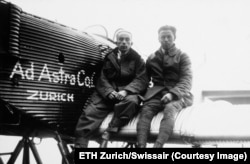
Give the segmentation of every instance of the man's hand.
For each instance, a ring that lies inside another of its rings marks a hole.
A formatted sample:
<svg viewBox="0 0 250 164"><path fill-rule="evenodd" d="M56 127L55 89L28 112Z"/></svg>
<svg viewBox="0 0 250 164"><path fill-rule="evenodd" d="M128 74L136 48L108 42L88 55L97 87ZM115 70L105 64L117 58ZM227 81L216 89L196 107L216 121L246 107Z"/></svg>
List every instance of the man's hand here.
<svg viewBox="0 0 250 164"><path fill-rule="evenodd" d="M161 100L164 104L168 103L173 100L173 94L172 93L168 93L164 95Z"/></svg>
<svg viewBox="0 0 250 164"><path fill-rule="evenodd" d="M113 100L117 98L118 94L116 91L112 91L112 92L108 94L108 98L111 100Z"/></svg>
<svg viewBox="0 0 250 164"><path fill-rule="evenodd" d="M128 94L126 90L121 90L120 92L119 90L117 97L115 97L119 100L123 100L127 95Z"/></svg>

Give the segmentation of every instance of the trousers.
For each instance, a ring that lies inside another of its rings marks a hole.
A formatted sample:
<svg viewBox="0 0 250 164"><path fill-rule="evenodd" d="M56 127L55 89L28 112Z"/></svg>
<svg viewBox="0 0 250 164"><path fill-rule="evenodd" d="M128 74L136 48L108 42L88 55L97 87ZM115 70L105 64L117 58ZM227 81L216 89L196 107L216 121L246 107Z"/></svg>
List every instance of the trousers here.
<svg viewBox="0 0 250 164"><path fill-rule="evenodd" d="M105 118L110 112L114 112L113 118L112 119L108 126L107 131L114 132L118 132L120 127L121 127L127 124L138 112L139 99L137 95L127 95L124 100L115 103L108 101L103 100L97 103L92 102L85 108L80 117L78 121L76 126L75 133L76 138L75 140L75 144L79 144L84 146L82 147L87 147L87 146L89 140L98 129L102 122Z"/></svg>
<svg viewBox="0 0 250 164"><path fill-rule="evenodd" d="M162 104L161 100L162 96L163 95L159 94L147 101L143 104L139 118L137 125L137 141L139 145L146 145L149 133L150 133L151 122L154 116L159 112L163 110L163 117L160 123L159 132L156 141L158 143L164 144L172 133L175 121L176 116L180 111L183 107L183 101L179 100L172 101L166 104Z"/></svg>

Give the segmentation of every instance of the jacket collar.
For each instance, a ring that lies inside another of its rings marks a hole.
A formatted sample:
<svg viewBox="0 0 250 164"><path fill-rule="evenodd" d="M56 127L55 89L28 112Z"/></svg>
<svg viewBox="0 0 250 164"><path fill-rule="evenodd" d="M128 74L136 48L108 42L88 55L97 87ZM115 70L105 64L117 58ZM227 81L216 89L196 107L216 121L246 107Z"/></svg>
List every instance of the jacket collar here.
<svg viewBox="0 0 250 164"><path fill-rule="evenodd" d="M118 53L121 53L119 49L118 48L117 46L113 51L113 52L117 57ZM128 52L122 55L125 56L126 56L130 54L131 52L131 47Z"/></svg>
<svg viewBox="0 0 250 164"><path fill-rule="evenodd" d="M117 61L117 54L118 50L117 52L115 48L114 51L107 55L107 57L113 65L114 66L116 70L120 70L120 67Z"/></svg>
<svg viewBox="0 0 250 164"><path fill-rule="evenodd" d="M164 50L161 46L159 50L158 50L161 54L165 54L172 57L173 56L177 55L179 53L179 49L176 48L175 43L170 49L166 50Z"/></svg>

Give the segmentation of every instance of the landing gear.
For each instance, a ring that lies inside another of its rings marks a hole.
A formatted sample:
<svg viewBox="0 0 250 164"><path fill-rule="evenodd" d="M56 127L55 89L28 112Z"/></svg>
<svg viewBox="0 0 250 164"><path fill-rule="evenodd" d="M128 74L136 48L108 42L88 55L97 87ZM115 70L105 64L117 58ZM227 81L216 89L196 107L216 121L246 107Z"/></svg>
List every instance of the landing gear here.
<svg viewBox="0 0 250 164"><path fill-rule="evenodd" d="M71 153L69 151L66 144L61 138L61 137L58 133L57 131L56 133L56 139L58 143L59 144L57 144L62 156L63 162L63 164L73 164L74 162L74 155Z"/></svg>
<svg viewBox="0 0 250 164"><path fill-rule="evenodd" d="M30 148L32 152L37 163L38 164L42 164L42 162L37 150L37 149L33 141L34 140L29 139L29 137L25 136L19 141L19 142L16 147L13 153L11 153L11 156L8 162L6 163L9 164L14 164L16 160L22 149L23 147L23 164L30 164L30 158L29 160L30 155L29 152L29 148Z"/></svg>
<svg viewBox="0 0 250 164"><path fill-rule="evenodd" d="M32 154L34 158L35 162L38 164L43 164L42 160L37 149L37 143L34 142L34 137L30 137L28 134L27 136L23 136L23 137L17 144L13 152L4 153L0 153L0 164L4 164L3 160L2 160L1 156L10 155L10 157L7 162L7 164L15 164L17 161L17 159L21 153L22 151L22 164L27 164L34 163L30 161L31 154ZM66 142L62 140L60 135L56 132L55 133L54 138L57 142L57 145L61 155L62 155L62 164L74 164L74 155L71 155L73 154L69 152L69 148L67 146Z"/></svg>

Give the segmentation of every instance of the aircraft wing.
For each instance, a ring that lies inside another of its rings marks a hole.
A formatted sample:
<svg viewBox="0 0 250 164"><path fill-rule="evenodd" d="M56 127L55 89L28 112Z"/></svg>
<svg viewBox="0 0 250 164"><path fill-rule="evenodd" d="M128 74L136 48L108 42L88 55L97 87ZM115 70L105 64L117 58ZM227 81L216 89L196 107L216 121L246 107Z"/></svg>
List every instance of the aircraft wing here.
<svg viewBox="0 0 250 164"><path fill-rule="evenodd" d="M182 144L186 144L195 146L198 145L207 145L230 144L236 144L234 143L242 144L250 142L250 126L249 128L250 120L249 118L250 114L249 105L233 105L225 101L214 101L216 102L200 103L182 110L176 117L173 133L170 138L168 142L171 143ZM131 120L129 124L121 129L120 133L113 136L112 140L117 141L121 141L136 142L136 124L137 124L139 115L132 120ZM148 141L150 143L154 142L159 132L159 128L163 113L161 112L156 115L153 119L151 123L150 137ZM100 132L103 132L107 127L112 117L111 113L104 121L101 126Z"/></svg>

